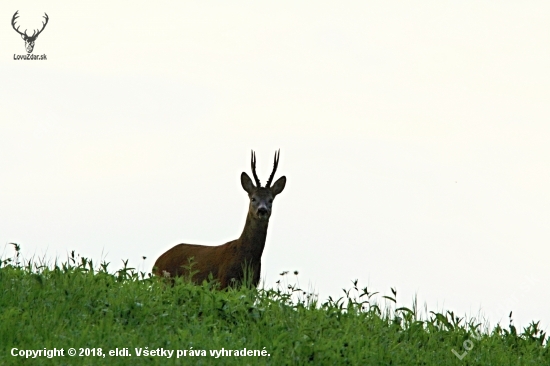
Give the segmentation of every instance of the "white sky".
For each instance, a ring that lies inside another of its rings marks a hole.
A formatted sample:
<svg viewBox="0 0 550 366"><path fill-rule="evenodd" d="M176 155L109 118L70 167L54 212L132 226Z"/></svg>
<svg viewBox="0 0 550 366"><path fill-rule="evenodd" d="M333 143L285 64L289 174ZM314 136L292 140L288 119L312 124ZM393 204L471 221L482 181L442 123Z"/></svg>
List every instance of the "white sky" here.
<svg viewBox="0 0 550 366"><path fill-rule="evenodd" d="M257 151L259 179L265 182L271 170L274 150L282 149L277 177L287 175L287 186L275 203L262 262L266 286L273 286L282 270L298 270L301 287L313 286L324 301L328 295L337 296L355 280L387 295L396 286L400 305L411 306L414 294L432 310L452 310L459 314L477 315L480 310L491 322L506 325L509 311L513 309L516 326L540 319L546 328L550 323L549 249L550 237L550 4L545 1L435 1L280 2L206 1L187 3L160 1L75 2L57 1L1 1L0 11L0 243L19 242L25 257L65 258L71 250L98 261L103 257L118 269L122 259L148 272L158 256L177 243L221 244L240 236L249 202L238 178L243 170L250 174L250 149ZM47 54L47 61L15 61L13 54L25 54L24 43L9 22L17 9L22 28L39 28L44 10L51 20L36 42L34 54ZM13 248L6 244L3 257L13 255Z"/></svg>

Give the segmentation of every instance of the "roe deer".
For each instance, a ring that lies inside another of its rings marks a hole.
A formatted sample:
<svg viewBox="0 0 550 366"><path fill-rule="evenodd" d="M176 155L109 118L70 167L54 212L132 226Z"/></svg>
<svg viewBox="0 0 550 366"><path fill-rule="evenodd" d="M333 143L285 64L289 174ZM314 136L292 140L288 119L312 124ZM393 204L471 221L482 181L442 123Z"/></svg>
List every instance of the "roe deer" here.
<svg viewBox="0 0 550 366"><path fill-rule="evenodd" d="M256 173L256 161L255 154L252 150L251 167L256 186L244 171L241 175L241 185L248 194L250 201L249 208L244 228L239 238L219 246L209 246L190 244L179 244L168 250L157 259L153 268L154 274L158 276L171 277L186 275L192 275L191 281L200 284L212 274L212 278L218 281L222 289L234 284L242 283L245 265L251 272L251 284L256 287L260 281L261 258L265 244L268 225L274 198L283 191L286 183L286 177L282 176L271 186L272 181L279 162L279 152L275 153L273 170L264 188L261 184Z"/></svg>

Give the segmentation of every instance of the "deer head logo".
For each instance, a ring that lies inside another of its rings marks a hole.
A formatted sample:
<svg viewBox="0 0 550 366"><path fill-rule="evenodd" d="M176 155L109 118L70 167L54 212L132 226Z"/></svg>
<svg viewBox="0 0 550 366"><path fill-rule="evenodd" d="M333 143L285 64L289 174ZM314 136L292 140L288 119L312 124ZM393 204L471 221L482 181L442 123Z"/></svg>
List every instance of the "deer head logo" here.
<svg viewBox="0 0 550 366"><path fill-rule="evenodd" d="M16 29L16 23L15 25L16 20L19 16L17 10L12 18L11 24L15 31L20 34L22 38L25 42L25 46L27 53L32 53L36 40L38 36L44 29L47 24L49 19L48 14L44 13L45 22L43 22L42 29L38 30L33 30L33 35L29 36L26 29L23 33L19 31L19 25Z"/></svg>

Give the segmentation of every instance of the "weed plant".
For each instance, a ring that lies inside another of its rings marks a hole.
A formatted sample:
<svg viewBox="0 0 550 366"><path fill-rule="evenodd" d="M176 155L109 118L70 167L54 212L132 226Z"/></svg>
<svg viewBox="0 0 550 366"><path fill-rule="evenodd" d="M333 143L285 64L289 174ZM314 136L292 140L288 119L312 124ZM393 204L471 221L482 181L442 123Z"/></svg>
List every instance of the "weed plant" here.
<svg viewBox="0 0 550 366"><path fill-rule="evenodd" d="M18 250L14 259L2 260L0 266L0 365L183 365L187 364L208 365L303 365L550 365L550 351L546 334L539 329L539 324L534 322L520 332L512 325L483 330L475 318L467 321L451 312L431 312L422 319L414 302L412 308L396 307L396 291L382 298L393 306L381 306L376 302L377 294L358 287L358 281L337 300L331 298L323 302L294 285L284 284L287 272L273 289L255 289L244 284L238 288L219 291L213 281L194 286L188 279L176 279L173 284L128 267L126 262L121 270L109 272L107 262L96 267L91 260L71 255L65 263L20 263ZM64 356L27 358L12 353L63 349ZM68 356L69 347L76 349L76 356ZM163 355L146 355L146 351L155 351ZM169 359L166 351L174 351Z"/></svg>

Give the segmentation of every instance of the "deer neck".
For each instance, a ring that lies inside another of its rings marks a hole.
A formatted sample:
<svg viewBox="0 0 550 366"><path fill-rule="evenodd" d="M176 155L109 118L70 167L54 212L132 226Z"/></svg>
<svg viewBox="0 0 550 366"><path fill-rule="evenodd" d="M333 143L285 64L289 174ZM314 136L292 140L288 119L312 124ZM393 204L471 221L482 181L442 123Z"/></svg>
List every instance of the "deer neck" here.
<svg viewBox="0 0 550 366"><path fill-rule="evenodd" d="M265 244L268 225L268 220L261 220L253 218L250 213L248 213L243 231L239 239L239 249L248 257L258 259L261 257Z"/></svg>

